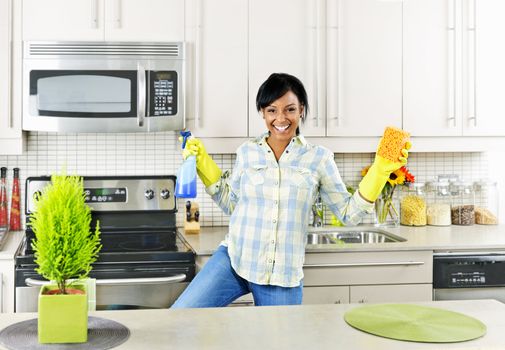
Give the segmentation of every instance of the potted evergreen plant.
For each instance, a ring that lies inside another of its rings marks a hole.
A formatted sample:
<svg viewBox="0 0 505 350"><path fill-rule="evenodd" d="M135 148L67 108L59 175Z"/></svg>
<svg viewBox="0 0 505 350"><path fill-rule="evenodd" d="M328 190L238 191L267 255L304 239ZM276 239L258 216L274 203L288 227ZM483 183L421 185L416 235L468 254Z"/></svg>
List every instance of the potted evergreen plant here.
<svg viewBox="0 0 505 350"><path fill-rule="evenodd" d="M94 232L90 230L91 220L91 209L85 202L85 197L82 178L78 176L68 176L64 174L51 176L51 183L46 186L36 200L36 211L31 215L29 224L34 232L35 236L32 246L35 252L35 261L38 266L36 271L54 284L42 287L39 295L38 308L38 338L40 343L72 343L87 342L88 305L85 284L83 280L88 276L101 248L99 223L97 222Z"/></svg>

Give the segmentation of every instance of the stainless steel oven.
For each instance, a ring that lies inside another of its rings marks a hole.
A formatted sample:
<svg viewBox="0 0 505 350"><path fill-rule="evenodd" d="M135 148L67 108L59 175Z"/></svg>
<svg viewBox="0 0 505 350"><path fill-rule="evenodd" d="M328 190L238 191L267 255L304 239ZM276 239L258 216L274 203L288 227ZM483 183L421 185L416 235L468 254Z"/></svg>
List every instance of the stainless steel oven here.
<svg viewBox="0 0 505 350"><path fill-rule="evenodd" d="M182 42L164 43L109 42L41 42L30 41L24 42L23 59L23 130L66 132L134 132L180 130L184 128L185 120L185 63L184 46Z"/></svg>
<svg viewBox="0 0 505 350"><path fill-rule="evenodd" d="M447 252L434 254L433 270L433 286L434 290L433 297L434 300L456 300L479 299L495 299L505 303L505 252Z"/></svg>
<svg viewBox="0 0 505 350"><path fill-rule="evenodd" d="M93 227L96 220L100 220L102 249L89 277L96 278L96 309L106 309L166 308L170 306L186 287L195 275L195 262L194 253L178 232L175 224L176 202L173 195L175 176L139 176L137 177L84 177L86 200L92 209ZM40 285L48 282L37 274L31 243L34 236L28 225L25 238L16 255L15 274L15 312L33 312L37 310L37 301ZM30 177L26 183L26 204L27 220L34 209L33 199L51 179L47 177Z"/></svg>

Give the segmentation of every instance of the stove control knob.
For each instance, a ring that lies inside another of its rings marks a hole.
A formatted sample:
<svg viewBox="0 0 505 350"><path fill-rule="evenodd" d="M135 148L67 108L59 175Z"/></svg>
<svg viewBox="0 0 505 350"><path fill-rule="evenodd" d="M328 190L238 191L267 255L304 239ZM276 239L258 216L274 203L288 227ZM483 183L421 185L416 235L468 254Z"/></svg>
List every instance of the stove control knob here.
<svg viewBox="0 0 505 350"><path fill-rule="evenodd" d="M151 189L147 189L149 190L146 190L144 194L146 198L146 199L150 200L154 198L154 191Z"/></svg>
<svg viewBox="0 0 505 350"><path fill-rule="evenodd" d="M170 198L170 191L167 189L165 188L161 190L160 195L162 199L166 199Z"/></svg>

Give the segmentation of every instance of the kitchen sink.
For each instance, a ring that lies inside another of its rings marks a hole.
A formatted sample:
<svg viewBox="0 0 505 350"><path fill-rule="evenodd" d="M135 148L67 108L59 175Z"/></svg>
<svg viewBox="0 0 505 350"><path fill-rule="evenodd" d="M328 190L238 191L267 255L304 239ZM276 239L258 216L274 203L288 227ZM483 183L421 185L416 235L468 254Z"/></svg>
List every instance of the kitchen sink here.
<svg viewBox="0 0 505 350"><path fill-rule="evenodd" d="M349 230L327 231L309 232L307 243L309 245L354 243L361 244L386 243L395 242L403 242L407 240L383 230L377 229L359 229L357 230Z"/></svg>

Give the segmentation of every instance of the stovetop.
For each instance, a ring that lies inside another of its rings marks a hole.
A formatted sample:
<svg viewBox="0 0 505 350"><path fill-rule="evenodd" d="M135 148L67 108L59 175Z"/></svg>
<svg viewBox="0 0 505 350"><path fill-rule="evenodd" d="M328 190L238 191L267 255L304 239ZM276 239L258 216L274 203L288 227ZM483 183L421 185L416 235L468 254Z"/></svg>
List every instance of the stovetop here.
<svg viewBox="0 0 505 350"><path fill-rule="evenodd" d="M166 236L174 237L173 244L166 244L165 235L161 232L153 233L153 235L143 235L144 244L139 240L115 239L115 244L107 244L107 248L100 251L99 256L95 264L106 263L154 263L158 262L195 263L195 253L177 230L172 232L166 232ZM34 264L34 257L33 250L28 245L28 236L25 236L16 256L16 265L29 265ZM117 237L126 237L121 234L117 233ZM101 239L108 236L102 234ZM172 237L168 240L172 243ZM135 245L138 241L139 245Z"/></svg>

